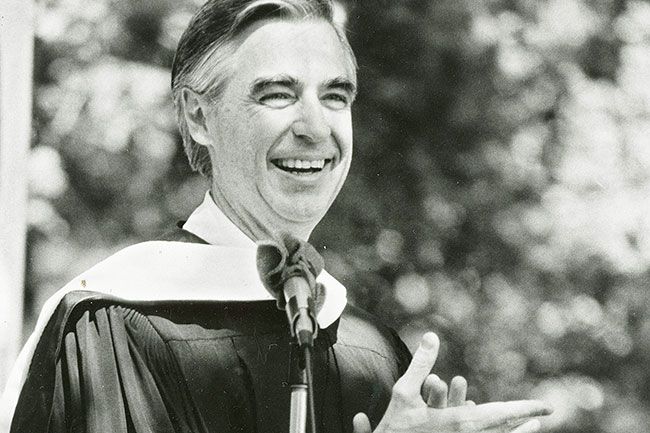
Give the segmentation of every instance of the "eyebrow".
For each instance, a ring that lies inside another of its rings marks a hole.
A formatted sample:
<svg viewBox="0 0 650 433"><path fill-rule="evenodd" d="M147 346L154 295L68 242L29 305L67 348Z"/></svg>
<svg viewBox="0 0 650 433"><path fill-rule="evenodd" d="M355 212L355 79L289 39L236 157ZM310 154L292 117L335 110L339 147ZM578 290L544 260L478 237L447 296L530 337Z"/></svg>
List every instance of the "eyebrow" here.
<svg viewBox="0 0 650 433"><path fill-rule="evenodd" d="M255 95L261 93L269 87L276 85L292 88L300 88L301 84L296 78L285 74L268 77L261 77L254 80L250 86L250 94ZM343 76L340 76L326 81L322 87L328 89L340 89L355 97L357 90L356 85L348 78Z"/></svg>
<svg viewBox="0 0 650 433"><path fill-rule="evenodd" d="M262 77L254 80L250 87L250 93L253 95L257 94L263 91L267 88L275 85L293 88L296 88L300 85L297 79L288 75L283 74L270 77Z"/></svg>
<svg viewBox="0 0 650 433"><path fill-rule="evenodd" d="M340 76L333 79L329 80L325 83L324 87L330 89L339 89L344 91L348 93L353 96L355 96L357 92L357 88L355 84L351 80L344 76Z"/></svg>

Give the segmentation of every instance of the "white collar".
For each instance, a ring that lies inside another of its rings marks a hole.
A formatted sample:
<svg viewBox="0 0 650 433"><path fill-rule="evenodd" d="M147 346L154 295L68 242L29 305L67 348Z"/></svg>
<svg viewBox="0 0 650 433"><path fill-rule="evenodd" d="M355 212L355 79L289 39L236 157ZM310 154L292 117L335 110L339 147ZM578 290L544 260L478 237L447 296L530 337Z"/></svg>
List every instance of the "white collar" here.
<svg viewBox="0 0 650 433"><path fill-rule="evenodd" d="M208 190L205 195L203 201L195 210L184 224L183 229L199 237L212 245L245 250L256 250L256 243L249 238L231 221L215 203ZM340 316L347 303L347 291L345 287L327 272L324 269L316 280L325 286L325 302L318 316L318 320L321 327L327 327ZM241 292L241 288L234 284L230 287L224 287L222 295L225 299L236 300L266 300L273 299L259 280L254 254L238 254L238 274L252 276L257 283L251 285L245 296Z"/></svg>
<svg viewBox="0 0 650 433"><path fill-rule="evenodd" d="M240 248L256 248L256 243L243 233L223 212L215 203L209 191L205 195L203 201L192 213L184 224L183 229L190 232L204 240L211 245L217 245Z"/></svg>

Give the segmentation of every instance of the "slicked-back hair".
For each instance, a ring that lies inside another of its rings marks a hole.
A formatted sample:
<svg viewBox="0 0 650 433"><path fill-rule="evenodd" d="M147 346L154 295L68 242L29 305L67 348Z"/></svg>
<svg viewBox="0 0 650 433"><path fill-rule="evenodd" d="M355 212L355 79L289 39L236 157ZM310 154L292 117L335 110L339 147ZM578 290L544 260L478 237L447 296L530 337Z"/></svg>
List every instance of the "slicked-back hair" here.
<svg viewBox="0 0 650 433"><path fill-rule="evenodd" d="M217 101L229 77L230 72L227 61L236 49L236 37L253 24L265 19L278 18L294 20L323 19L332 25L355 68L356 62L343 30L334 21L334 12L331 0L209 0L195 14L180 39L175 55L172 68L172 92L179 128L183 141L184 149L192 169L208 177L212 176L212 166L207 148L195 142L190 133L186 122L182 100L182 89L188 88L199 94L205 95L213 101Z"/></svg>

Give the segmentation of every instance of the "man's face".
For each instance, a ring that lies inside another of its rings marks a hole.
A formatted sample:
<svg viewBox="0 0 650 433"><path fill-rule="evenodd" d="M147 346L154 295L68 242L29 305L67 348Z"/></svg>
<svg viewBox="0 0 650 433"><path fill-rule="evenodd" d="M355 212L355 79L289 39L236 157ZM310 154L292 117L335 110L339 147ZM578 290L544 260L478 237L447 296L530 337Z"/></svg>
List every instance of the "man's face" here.
<svg viewBox="0 0 650 433"><path fill-rule="evenodd" d="M213 169L213 194L221 195L240 218L250 217L273 230L288 230L294 223L315 225L323 216L340 190L348 172L352 155L351 105L354 97L355 72L349 58L331 25L322 20L306 21L268 20L257 24L246 33L232 60L232 73L221 95L206 115Z"/></svg>

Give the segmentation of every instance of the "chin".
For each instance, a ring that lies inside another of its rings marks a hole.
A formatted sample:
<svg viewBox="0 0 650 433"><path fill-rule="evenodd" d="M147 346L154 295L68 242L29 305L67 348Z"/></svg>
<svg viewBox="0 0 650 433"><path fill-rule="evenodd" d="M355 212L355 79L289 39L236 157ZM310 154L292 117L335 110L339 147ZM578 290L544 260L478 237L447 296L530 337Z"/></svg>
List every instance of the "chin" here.
<svg viewBox="0 0 650 433"><path fill-rule="evenodd" d="M289 221L299 223L316 225L323 218L329 207L329 205L315 205L313 201L296 200L295 202L287 203L283 206L275 207L278 214Z"/></svg>

